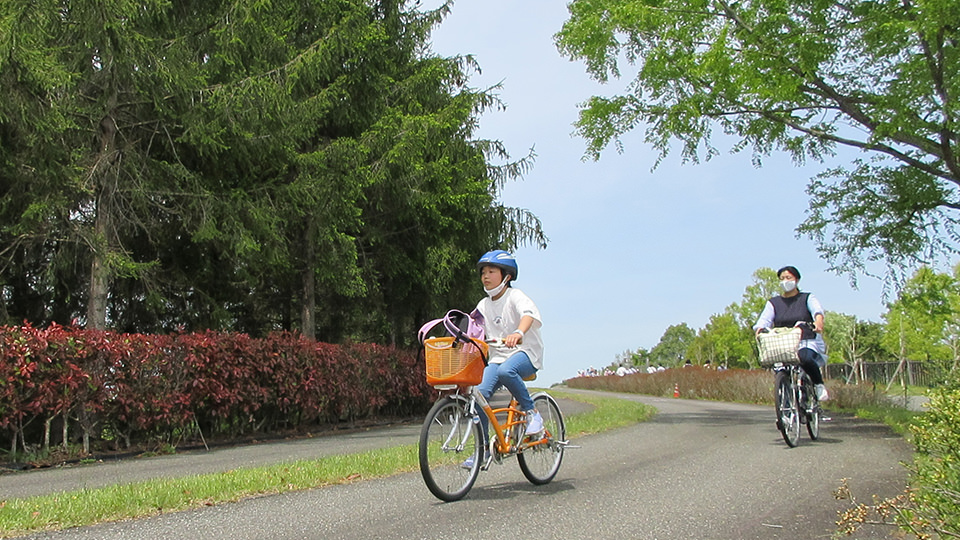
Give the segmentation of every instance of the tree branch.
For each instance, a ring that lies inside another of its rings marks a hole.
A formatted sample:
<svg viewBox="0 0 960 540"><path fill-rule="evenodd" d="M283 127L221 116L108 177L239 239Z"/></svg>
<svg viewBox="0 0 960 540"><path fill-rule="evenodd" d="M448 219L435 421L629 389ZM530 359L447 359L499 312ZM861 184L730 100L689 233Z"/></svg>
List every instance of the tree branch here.
<svg viewBox="0 0 960 540"><path fill-rule="evenodd" d="M803 133L848 146L884 153L898 160L956 184L960 185L960 166L955 162L949 142L950 132L944 126L949 124L941 124L940 141L935 141L913 135L899 130L887 136L892 140L913 147L942 159L947 167L947 171L940 170L888 145L877 143L866 143L836 136L781 119L764 111L756 111L768 119L782 123ZM829 100L836 104L838 110L866 128L871 132L875 132L880 123L869 116L859 105L866 101L842 94L817 74L805 71L792 60L787 58L782 54L775 54L777 58L792 72L812 85L803 90ZM744 21L725 0L717 0L727 18L755 39L757 44L767 50L765 39ZM926 42L921 39L921 44L926 47ZM947 97L944 89L942 96ZM942 85L942 72L940 79Z"/></svg>

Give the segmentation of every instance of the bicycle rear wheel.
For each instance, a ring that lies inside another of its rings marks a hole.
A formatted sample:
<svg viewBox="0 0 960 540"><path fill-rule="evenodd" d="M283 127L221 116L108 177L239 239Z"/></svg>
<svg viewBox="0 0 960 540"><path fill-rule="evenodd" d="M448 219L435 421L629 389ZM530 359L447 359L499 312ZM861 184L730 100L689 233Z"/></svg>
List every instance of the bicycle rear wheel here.
<svg viewBox="0 0 960 540"><path fill-rule="evenodd" d="M815 392L811 385L808 399L812 403L807 413L807 431L813 441L819 439L820 429L821 410L819 402L816 397Z"/></svg>
<svg viewBox="0 0 960 540"><path fill-rule="evenodd" d="M544 430L543 435L546 439L546 444L541 444L525 449L518 454L518 462L522 472L529 481L537 486L549 483L556 475L560 467L566 442L565 423L559 407L555 400L546 393L539 393L533 396L534 406L543 418Z"/></svg>
<svg viewBox="0 0 960 540"><path fill-rule="evenodd" d="M812 440L817 440L819 437L819 425L821 413L819 409L819 405L815 404L813 410L808 415L807 430Z"/></svg>
<svg viewBox="0 0 960 540"><path fill-rule="evenodd" d="M467 408L469 403L463 398L444 397L436 403L428 414L421 429L419 444L419 462L422 477L430 492L438 498L447 502L459 500L469 492L476 480L482 465L482 437L480 425L474 422Z"/></svg>
<svg viewBox="0 0 960 540"><path fill-rule="evenodd" d="M791 447L796 447L798 443L800 434L800 412L796 394L793 384L791 370L776 371L775 384L775 398L777 419L777 425L786 443Z"/></svg>
<svg viewBox="0 0 960 540"><path fill-rule="evenodd" d="M807 374L803 373L801 376L801 399L800 406L803 421L812 440L817 440L819 437L821 411L815 387Z"/></svg>

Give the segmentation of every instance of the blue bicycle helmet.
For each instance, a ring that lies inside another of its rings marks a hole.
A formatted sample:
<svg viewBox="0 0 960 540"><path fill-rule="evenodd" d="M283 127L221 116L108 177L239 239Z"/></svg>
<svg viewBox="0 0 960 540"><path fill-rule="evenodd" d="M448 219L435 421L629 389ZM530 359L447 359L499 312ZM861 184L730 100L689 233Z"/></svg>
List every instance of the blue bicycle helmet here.
<svg viewBox="0 0 960 540"><path fill-rule="evenodd" d="M481 257L477 263L478 270L485 266L493 266L499 268L508 275L511 275L511 281L516 281L518 273L518 266L515 257L507 251L501 250L494 250L486 253Z"/></svg>

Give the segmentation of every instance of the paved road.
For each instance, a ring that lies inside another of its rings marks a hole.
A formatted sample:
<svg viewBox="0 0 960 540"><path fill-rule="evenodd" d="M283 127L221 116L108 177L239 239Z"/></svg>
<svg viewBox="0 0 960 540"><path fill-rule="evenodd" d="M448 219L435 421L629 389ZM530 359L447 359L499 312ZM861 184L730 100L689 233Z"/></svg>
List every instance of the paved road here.
<svg viewBox="0 0 960 540"><path fill-rule="evenodd" d="M296 493L257 498L201 510L35 536L52 539L177 538L298 539L321 538L498 538L533 535L546 539L594 538L693 539L807 539L831 537L837 510L848 504L834 499L833 492L845 477L858 500L870 502L872 495L891 496L902 490L907 474L899 462L910 459L911 447L881 425L843 416L823 426L821 441L802 440L799 447L788 450L774 427L770 407L638 396L623 396L655 405L661 412L649 422L573 441L583 447L568 451L556 481L540 488L527 483L512 460L483 474L466 500L443 505L429 494L417 473ZM855 538L889 538L890 529L876 528L862 530ZM398 430L396 437L407 443L415 441Z"/></svg>
<svg viewBox="0 0 960 540"><path fill-rule="evenodd" d="M0 475L0 498L20 498L137 482L158 478L217 473L248 467L264 466L293 461L364 452L376 449L418 443L420 422L414 423L336 431L309 438L265 442L249 445L182 452L174 455L108 460L100 463L16 472L8 471ZM582 402L569 400L559 400L562 410L567 414L588 411L592 407ZM491 401L495 407L506 406L510 396L505 390L497 393Z"/></svg>

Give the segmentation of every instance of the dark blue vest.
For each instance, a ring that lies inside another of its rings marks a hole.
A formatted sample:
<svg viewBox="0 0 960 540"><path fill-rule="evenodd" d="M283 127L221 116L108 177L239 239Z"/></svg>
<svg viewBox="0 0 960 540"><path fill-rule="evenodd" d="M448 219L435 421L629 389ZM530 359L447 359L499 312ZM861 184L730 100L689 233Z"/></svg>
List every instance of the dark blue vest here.
<svg viewBox="0 0 960 540"><path fill-rule="evenodd" d="M810 293L800 293L792 297L787 298L782 296L779 296L769 299L774 308L774 327L791 327L795 326L797 322L803 321L813 323L813 317L807 305L807 301ZM815 333L811 329L804 327L803 332L802 339L815 339Z"/></svg>

